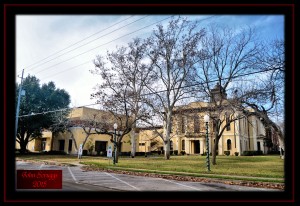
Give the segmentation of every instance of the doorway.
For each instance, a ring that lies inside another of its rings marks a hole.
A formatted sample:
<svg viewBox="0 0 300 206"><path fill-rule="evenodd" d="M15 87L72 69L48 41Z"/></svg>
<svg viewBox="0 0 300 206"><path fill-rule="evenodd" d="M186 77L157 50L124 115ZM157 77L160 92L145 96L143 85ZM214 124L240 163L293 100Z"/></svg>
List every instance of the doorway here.
<svg viewBox="0 0 300 206"><path fill-rule="evenodd" d="M42 149L41 147L42 151L44 151L46 150L46 145L47 139L46 138L42 138L42 145L41 143Z"/></svg>
<svg viewBox="0 0 300 206"><path fill-rule="evenodd" d="M100 155L100 153L103 155L105 155L107 146L107 141L95 141L95 150L97 153L97 155Z"/></svg>
<svg viewBox="0 0 300 206"><path fill-rule="evenodd" d="M257 142L257 150L260 151L261 151L261 147L260 142Z"/></svg>
<svg viewBox="0 0 300 206"><path fill-rule="evenodd" d="M197 140L192 141L194 142L194 154L200 153L200 142L201 141Z"/></svg>
<svg viewBox="0 0 300 206"><path fill-rule="evenodd" d="M65 144L65 140L59 140L59 151L64 151Z"/></svg>

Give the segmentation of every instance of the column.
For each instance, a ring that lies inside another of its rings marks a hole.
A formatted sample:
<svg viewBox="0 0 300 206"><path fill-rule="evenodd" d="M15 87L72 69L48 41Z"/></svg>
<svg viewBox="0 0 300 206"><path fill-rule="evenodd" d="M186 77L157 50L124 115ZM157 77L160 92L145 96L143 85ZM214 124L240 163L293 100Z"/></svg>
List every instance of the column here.
<svg viewBox="0 0 300 206"><path fill-rule="evenodd" d="M200 154L203 154L204 150L206 149L205 144L205 139L204 138L200 138Z"/></svg>

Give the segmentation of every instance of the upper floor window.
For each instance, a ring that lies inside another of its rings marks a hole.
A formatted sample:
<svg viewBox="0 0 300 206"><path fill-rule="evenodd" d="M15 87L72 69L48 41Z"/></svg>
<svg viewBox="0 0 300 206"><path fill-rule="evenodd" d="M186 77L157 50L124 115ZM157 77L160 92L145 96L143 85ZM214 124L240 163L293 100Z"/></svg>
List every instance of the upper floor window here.
<svg viewBox="0 0 300 206"><path fill-rule="evenodd" d="M198 115L195 115L194 118L194 133L200 133L200 119Z"/></svg>
<svg viewBox="0 0 300 206"><path fill-rule="evenodd" d="M182 142L181 147L182 147L181 150L185 150L185 140L182 140L181 144Z"/></svg>
<svg viewBox="0 0 300 206"><path fill-rule="evenodd" d="M230 115L226 114L225 116L226 120L226 126L227 124L226 129L228 132L231 128L230 127Z"/></svg>
<svg viewBox="0 0 300 206"><path fill-rule="evenodd" d="M185 122L186 118L184 117L182 117L181 131L183 133L185 133L186 129L185 130L186 124L186 120Z"/></svg>

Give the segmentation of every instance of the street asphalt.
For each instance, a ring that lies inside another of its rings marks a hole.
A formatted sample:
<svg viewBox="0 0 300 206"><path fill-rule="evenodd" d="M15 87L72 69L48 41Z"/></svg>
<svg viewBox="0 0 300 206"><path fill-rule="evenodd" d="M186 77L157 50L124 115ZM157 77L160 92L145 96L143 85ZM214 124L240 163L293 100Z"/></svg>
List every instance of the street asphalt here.
<svg viewBox="0 0 300 206"><path fill-rule="evenodd" d="M80 166L66 166L48 165L29 162L16 161L16 170L62 170L62 189L37 189L40 190L49 190L53 191L57 190L62 191L113 191L117 192L124 191L134 191L138 192L145 191L195 191L199 192L204 191L216 191L220 192L237 191L281 191L276 189L260 188L251 187L218 183L191 182L170 180L161 178L156 178L113 173L94 171L85 171L80 168ZM17 191L30 190L35 190L33 189L17 189Z"/></svg>

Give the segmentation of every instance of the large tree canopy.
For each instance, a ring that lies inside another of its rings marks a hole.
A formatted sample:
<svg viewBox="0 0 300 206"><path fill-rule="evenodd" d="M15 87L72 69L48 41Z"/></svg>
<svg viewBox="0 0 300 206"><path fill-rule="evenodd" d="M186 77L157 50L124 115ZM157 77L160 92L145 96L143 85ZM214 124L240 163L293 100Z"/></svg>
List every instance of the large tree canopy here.
<svg viewBox="0 0 300 206"><path fill-rule="evenodd" d="M68 107L70 100L70 96L64 89L60 89L56 88L54 83L50 82L41 86L39 80L34 76L29 76L25 78L23 82L22 89L25 90L25 96L21 96L20 104L18 125L16 141L20 144L20 152L23 153L26 151L26 147L29 141L33 140L34 138L41 137L41 129L46 128L50 128L53 124L57 122L57 114L47 112L50 111L57 110ZM65 112L59 112L60 118L64 118L69 113ZM16 95L18 92L20 85L17 85L17 90ZM17 97L16 100L17 103Z"/></svg>

